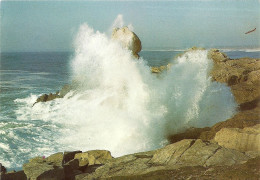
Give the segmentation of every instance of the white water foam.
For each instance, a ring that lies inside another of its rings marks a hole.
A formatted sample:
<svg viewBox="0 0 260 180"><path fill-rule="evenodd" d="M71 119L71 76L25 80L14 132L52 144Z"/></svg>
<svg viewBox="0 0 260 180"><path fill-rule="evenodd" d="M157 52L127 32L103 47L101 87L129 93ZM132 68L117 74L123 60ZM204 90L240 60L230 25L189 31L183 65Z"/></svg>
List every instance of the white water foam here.
<svg viewBox="0 0 260 180"><path fill-rule="evenodd" d="M60 150L66 150L79 149L84 151L94 149L106 149L111 151L114 156L118 156L130 153L155 149L160 147L167 142L167 135L175 133L189 127L200 127L211 126L217 122L225 120L231 117L235 113L236 104L229 88L223 84L212 82L209 76L209 72L212 66L212 61L208 59L206 50L200 50L188 52L174 60L172 66L168 72L163 73L159 76L152 74L145 60L141 58L139 60L133 57L130 51L121 47L119 43L112 40L105 34L98 31L96 32L86 24L80 27L78 35L75 42L75 56L71 63L72 75L72 79L79 83L80 87L63 98L44 103L37 103L33 108L32 105L36 98L34 94L26 99L21 99L16 101L20 106L16 113L19 120L31 120L35 119L55 123L62 124L61 132L62 136L56 139L55 143Z"/></svg>

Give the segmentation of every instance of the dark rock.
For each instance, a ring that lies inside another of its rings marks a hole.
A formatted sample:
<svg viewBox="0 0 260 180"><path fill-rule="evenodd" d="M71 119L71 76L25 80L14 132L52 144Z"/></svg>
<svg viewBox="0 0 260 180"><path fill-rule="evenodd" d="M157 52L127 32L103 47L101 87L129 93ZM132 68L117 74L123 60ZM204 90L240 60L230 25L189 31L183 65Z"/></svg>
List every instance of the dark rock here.
<svg viewBox="0 0 260 180"><path fill-rule="evenodd" d="M27 178L24 172L25 171L19 171L17 172L13 171L15 172L10 172L3 174L0 175L0 179L3 180L27 180Z"/></svg>
<svg viewBox="0 0 260 180"><path fill-rule="evenodd" d="M79 161L78 159L74 159L64 164L63 166L66 179L71 180L71 179L75 179L75 175L81 174L82 172L83 171L78 171L79 165Z"/></svg>
<svg viewBox="0 0 260 180"><path fill-rule="evenodd" d="M66 163L74 159L75 155L75 154L82 153L82 151L73 151L71 152L64 152L63 162Z"/></svg>
<svg viewBox="0 0 260 180"><path fill-rule="evenodd" d="M5 167L0 163L0 173L6 173L6 171L7 171Z"/></svg>
<svg viewBox="0 0 260 180"><path fill-rule="evenodd" d="M38 98L37 98L36 102L46 102L48 98L48 96L49 95L45 94L43 95Z"/></svg>
<svg viewBox="0 0 260 180"><path fill-rule="evenodd" d="M45 94L41 96L38 98L37 99L35 103L34 102L33 106L37 103L41 102L45 102L53 100L57 98L59 98L61 97L57 94L59 93L54 94L50 93L49 95Z"/></svg>
<svg viewBox="0 0 260 180"><path fill-rule="evenodd" d="M75 88L78 87L78 83L75 81L73 81L71 85L65 84L67 85L64 85L60 91L58 91L54 94L52 93L48 94L44 94L37 98L36 102L32 105L34 106L36 103L40 102L44 102L51 101L58 98L62 98L75 87Z"/></svg>

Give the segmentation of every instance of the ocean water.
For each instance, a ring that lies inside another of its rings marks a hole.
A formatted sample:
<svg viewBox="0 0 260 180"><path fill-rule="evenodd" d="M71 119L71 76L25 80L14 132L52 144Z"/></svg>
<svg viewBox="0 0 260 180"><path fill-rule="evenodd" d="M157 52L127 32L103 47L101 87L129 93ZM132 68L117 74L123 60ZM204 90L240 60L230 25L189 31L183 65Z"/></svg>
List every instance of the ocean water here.
<svg viewBox="0 0 260 180"><path fill-rule="evenodd" d="M130 52L119 45L104 34L95 31L86 25L82 25L76 40L75 52L39 52L17 53L1 53L0 82L0 162L9 169L21 169L22 164L30 158L37 156L47 156L55 152L76 150L105 149L110 150L113 156L119 156L130 153L155 149L167 143L167 135L175 133L189 127L201 127L210 126L231 117L236 111L236 104L229 88L223 84L212 82L208 74L213 64L207 57L207 51L193 51L177 57L183 51L141 51L139 60L132 57ZM58 99L49 102L33 104L41 94L55 92L61 89L64 84L71 83L72 79L81 85L74 89L62 99ZM247 57L259 58L260 52L234 51L225 52L232 58ZM169 63L173 64L168 72L158 75L150 73L150 66L161 66Z"/></svg>

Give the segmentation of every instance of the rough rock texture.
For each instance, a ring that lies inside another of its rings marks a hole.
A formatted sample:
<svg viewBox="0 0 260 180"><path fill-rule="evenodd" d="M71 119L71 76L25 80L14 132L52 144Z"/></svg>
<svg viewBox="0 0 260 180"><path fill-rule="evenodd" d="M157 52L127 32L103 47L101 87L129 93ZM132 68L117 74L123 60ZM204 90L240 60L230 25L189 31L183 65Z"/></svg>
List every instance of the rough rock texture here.
<svg viewBox="0 0 260 180"><path fill-rule="evenodd" d="M56 153L46 158L40 157L31 158L28 163L24 164L23 171L0 174L6 179L19 180L27 179L34 180L52 179L59 180L71 180L108 179L170 179L174 178L181 179L193 178L202 179L217 179L227 177L248 179L250 173L251 179L255 179L260 178L259 166L259 154L247 153L240 152L234 149L230 149L220 146L215 142L203 141L199 139L187 139L168 145L160 149L151 151L132 154L116 158L112 158L110 151L100 150L87 151L83 153L79 151L60 153ZM239 172L245 170L248 172Z"/></svg>
<svg viewBox="0 0 260 180"><path fill-rule="evenodd" d="M139 58L138 52L139 53L141 51L142 47L141 42L137 35L133 32L127 27L122 27L124 28L115 28L112 33L112 39L118 40L122 45L124 47L132 51L132 53L135 57Z"/></svg>
<svg viewBox="0 0 260 180"><path fill-rule="evenodd" d="M218 144L222 146L227 148L234 149L238 150L242 152L251 151L259 151L260 153L260 124L259 124L252 127L248 127L243 129L233 128L224 128L217 132L214 139Z"/></svg>
<svg viewBox="0 0 260 180"><path fill-rule="evenodd" d="M220 166L208 167L196 166L182 167L178 169L168 170L157 170L147 173L139 175L128 175L116 176L105 178L100 179L115 180L143 180L176 180L174 179L181 180L187 179L202 180L239 180L259 180L260 174L260 158L255 158L250 160L243 164L234 165L228 166Z"/></svg>
<svg viewBox="0 0 260 180"><path fill-rule="evenodd" d="M252 101L260 97L260 59L247 58L233 59L229 59L225 54L220 52L219 50L214 49L209 52L209 57L214 61L214 66L211 72L211 77L212 75L213 80L220 82L225 83L231 87L232 92L235 97L236 101L240 104Z"/></svg>
<svg viewBox="0 0 260 180"><path fill-rule="evenodd" d="M68 152L62 153L62 152L51 155L50 156L46 158L40 157L36 157L32 159L30 159L28 163L24 164L23 167L24 172L26 175L27 179L33 180L44 179L61 179L70 178L74 178L77 173L78 172L73 171L78 169L77 168L79 163L76 159L77 162L73 161L74 162L70 162L74 159L75 154L82 152L80 151L76 151L72 152Z"/></svg>
<svg viewBox="0 0 260 180"><path fill-rule="evenodd" d="M213 166L230 166L236 164L241 164L246 162L250 157L238 151L224 148L215 143L205 142L201 140L193 140L183 140L173 144L168 145L163 148L153 151L146 152L128 155L117 158L112 159L102 166L98 168L91 174L87 173L76 176L76 179L105 179L109 178L114 179L120 178L123 179L127 177L140 177L154 172L175 170L177 171L181 168L189 166L190 167L197 167L202 169L207 168Z"/></svg>
<svg viewBox="0 0 260 180"><path fill-rule="evenodd" d="M82 166L89 165L104 164L109 160L113 158L110 152L105 150L92 150L94 151L89 151L82 153L77 153L74 158L79 160L79 165Z"/></svg>

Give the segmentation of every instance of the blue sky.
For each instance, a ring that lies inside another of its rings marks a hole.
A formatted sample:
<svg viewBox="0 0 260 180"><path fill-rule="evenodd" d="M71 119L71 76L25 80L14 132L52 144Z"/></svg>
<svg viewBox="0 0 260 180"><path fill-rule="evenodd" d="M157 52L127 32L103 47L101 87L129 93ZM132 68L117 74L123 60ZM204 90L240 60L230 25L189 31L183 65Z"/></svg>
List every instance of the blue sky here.
<svg viewBox="0 0 260 180"><path fill-rule="evenodd" d="M229 0L227 1L177 1L155 1L151 2L145 1L67 1L1 1L1 51L73 51L73 40L81 24L86 22L96 30L107 33L109 28L118 14L122 14L126 25L130 23L134 26L134 31L140 38L144 49L179 49L188 48L194 46L224 48L236 47L237 48L249 48L260 47L260 2L256 0L246 1ZM255 32L245 35L245 32L255 28L258 28Z"/></svg>

